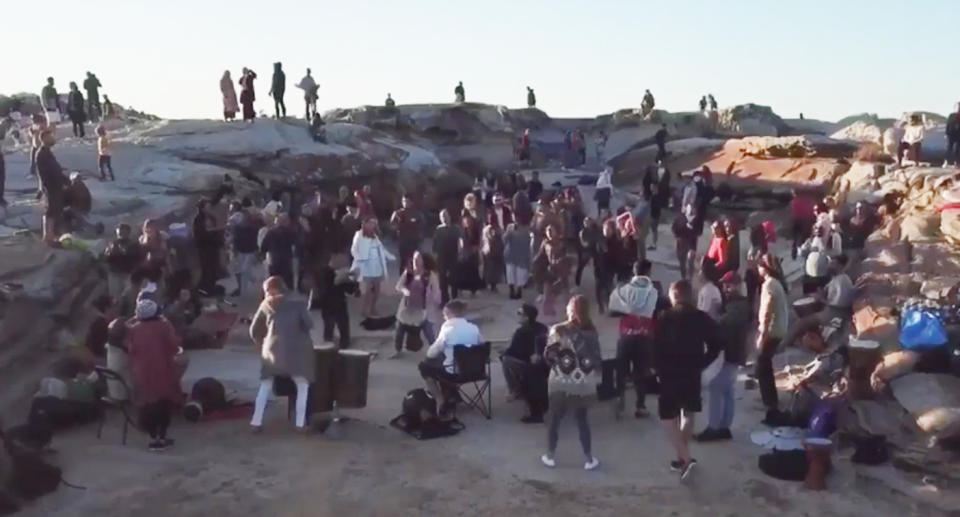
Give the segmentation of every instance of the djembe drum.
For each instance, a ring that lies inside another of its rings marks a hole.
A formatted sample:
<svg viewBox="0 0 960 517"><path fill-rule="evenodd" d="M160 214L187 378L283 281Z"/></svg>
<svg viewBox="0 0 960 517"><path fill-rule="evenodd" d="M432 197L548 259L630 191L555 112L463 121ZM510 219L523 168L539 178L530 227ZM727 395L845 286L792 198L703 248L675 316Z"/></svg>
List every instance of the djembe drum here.
<svg viewBox="0 0 960 517"><path fill-rule="evenodd" d="M874 393L870 383L870 377L877 365L883 361L883 355L878 342L851 338L848 345L849 359L849 388L851 396L855 399L868 399L873 397Z"/></svg>
<svg viewBox="0 0 960 517"><path fill-rule="evenodd" d="M364 350L339 350L337 357L337 369L335 375L335 396L338 408L362 408L366 406L369 368L371 354Z"/></svg>
<svg viewBox="0 0 960 517"><path fill-rule="evenodd" d="M829 473L832 467L830 458L832 446L832 440L821 438L808 438L802 441L805 449L808 467L804 485L808 490L824 490L826 487L826 477Z"/></svg>
<svg viewBox="0 0 960 517"><path fill-rule="evenodd" d="M801 318L807 317L820 311L823 309L823 302L814 297L804 297L806 298L801 298L793 302L793 308L797 315Z"/></svg>
<svg viewBox="0 0 960 517"><path fill-rule="evenodd" d="M337 362L337 348L332 345L318 345L314 347L315 373L315 380L310 386L309 392L307 414L319 412L328 412L333 409L334 395L334 373Z"/></svg>

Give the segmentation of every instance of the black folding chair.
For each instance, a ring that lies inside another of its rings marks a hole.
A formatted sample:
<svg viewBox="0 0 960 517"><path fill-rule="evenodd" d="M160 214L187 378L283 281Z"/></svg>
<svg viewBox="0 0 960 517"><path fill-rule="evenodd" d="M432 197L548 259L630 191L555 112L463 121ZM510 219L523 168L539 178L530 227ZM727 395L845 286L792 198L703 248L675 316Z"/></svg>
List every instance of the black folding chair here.
<svg viewBox="0 0 960 517"><path fill-rule="evenodd" d="M471 347L459 345L454 347L454 362L457 372L454 378L445 382L455 388L462 401L469 406L477 410L487 419L492 419L491 356L491 342L485 342L479 345Z"/></svg>
<svg viewBox="0 0 960 517"><path fill-rule="evenodd" d="M138 429L138 428L129 415L128 410L131 406L130 398L132 397L132 391L122 376L115 371L102 367L96 366L95 371L99 379L105 387L109 386L109 382L116 382L121 386L125 397L124 399L116 399L110 396L108 387L106 394L99 398L99 404L101 408L100 420L96 438L100 439L106 418L107 408L113 408L118 409L121 413L123 417L122 444L126 445L129 426Z"/></svg>

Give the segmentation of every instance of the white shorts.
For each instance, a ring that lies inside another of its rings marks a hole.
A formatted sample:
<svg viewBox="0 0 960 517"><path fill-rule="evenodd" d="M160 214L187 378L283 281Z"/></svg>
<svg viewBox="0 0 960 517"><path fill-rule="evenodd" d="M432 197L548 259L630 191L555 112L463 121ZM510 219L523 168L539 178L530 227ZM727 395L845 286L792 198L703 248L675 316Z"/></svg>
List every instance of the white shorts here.
<svg viewBox="0 0 960 517"><path fill-rule="evenodd" d="M519 286L525 286L529 278L529 270L509 263L506 266L506 279L508 285Z"/></svg>

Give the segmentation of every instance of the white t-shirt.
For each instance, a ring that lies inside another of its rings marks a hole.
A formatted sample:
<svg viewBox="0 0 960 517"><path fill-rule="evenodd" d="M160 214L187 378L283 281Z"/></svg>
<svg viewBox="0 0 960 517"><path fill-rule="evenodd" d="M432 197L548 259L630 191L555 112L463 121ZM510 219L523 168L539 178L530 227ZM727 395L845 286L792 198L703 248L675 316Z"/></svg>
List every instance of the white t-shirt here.
<svg viewBox="0 0 960 517"><path fill-rule="evenodd" d="M453 318L444 322L433 344L428 349L425 355L429 358L439 357L441 353L444 354L444 368L451 373L455 373L454 358L454 347L459 345L470 347L481 345L482 339L478 326L462 318Z"/></svg>
<svg viewBox="0 0 960 517"><path fill-rule="evenodd" d="M853 304L855 293L854 286L849 276L844 272L833 277L827 286L827 293L826 300L828 305L833 307L850 308Z"/></svg>
<svg viewBox="0 0 960 517"><path fill-rule="evenodd" d="M711 316L714 320L718 319L722 312L722 307L723 303L721 293L718 287L712 282L707 282L700 290L698 294L697 308Z"/></svg>

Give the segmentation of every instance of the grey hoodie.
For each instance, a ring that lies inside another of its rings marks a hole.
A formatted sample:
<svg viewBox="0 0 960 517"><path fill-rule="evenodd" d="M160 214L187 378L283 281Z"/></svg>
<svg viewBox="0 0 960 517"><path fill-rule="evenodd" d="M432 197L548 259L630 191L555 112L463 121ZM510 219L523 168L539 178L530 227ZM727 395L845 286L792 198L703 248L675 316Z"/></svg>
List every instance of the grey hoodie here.
<svg viewBox="0 0 960 517"><path fill-rule="evenodd" d="M651 279L645 276L635 276L628 282L614 289L610 297L608 307L610 311L633 315L648 318L652 317L657 304L658 293Z"/></svg>

